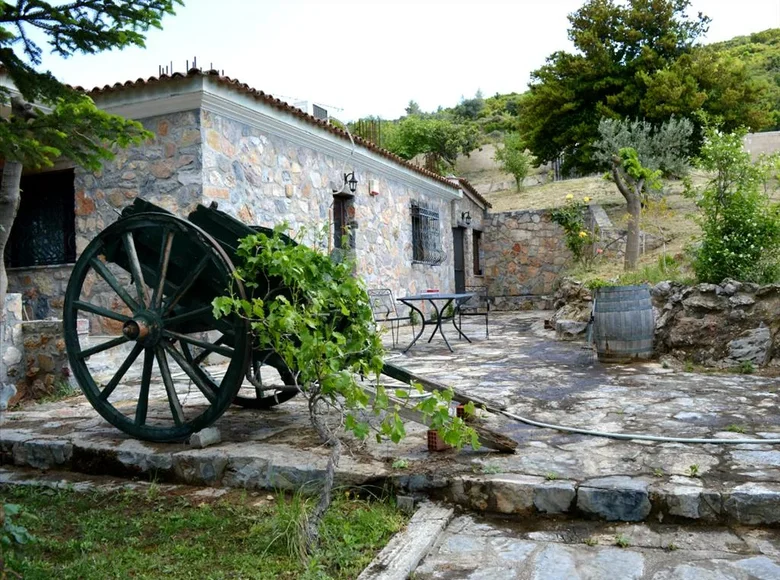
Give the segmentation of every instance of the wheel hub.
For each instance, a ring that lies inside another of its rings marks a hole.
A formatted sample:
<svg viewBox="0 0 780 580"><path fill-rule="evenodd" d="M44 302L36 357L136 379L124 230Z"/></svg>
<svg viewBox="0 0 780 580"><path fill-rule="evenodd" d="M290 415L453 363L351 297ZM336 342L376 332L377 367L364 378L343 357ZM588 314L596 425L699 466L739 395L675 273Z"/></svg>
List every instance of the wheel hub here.
<svg viewBox="0 0 780 580"><path fill-rule="evenodd" d="M160 341L162 326L158 317L153 313L149 311L145 311L136 314L129 320L124 323L122 329L123 335L129 340L138 342L148 347L154 346Z"/></svg>

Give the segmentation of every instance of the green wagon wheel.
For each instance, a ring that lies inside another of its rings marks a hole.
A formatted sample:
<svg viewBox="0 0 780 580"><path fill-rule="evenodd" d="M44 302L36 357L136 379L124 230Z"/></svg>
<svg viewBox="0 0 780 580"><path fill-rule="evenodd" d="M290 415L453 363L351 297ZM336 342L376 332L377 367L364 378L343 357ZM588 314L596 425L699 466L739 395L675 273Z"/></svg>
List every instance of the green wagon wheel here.
<svg viewBox="0 0 780 580"><path fill-rule="evenodd" d="M296 383L294 374L280 355L270 350L255 350L252 354L252 362L249 370L252 374L252 380L244 382L233 402L242 407L256 409L268 409L289 400L300 392L295 388Z"/></svg>
<svg viewBox="0 0 780 580"><path fill-rule="evenodd" d="M300 392L296 386L294 374L280 355L271 350L252 350L252 363L247 370L250 375L243 382L233 401L238 406L251 409L268 409L291 399ZM214 373L206 362L215 351L208 349L202 349L197 353L185 346L185 355L196 366L212 377ZM222 344L224 338L220 337L215 341L215 345Z"/></svg>
<svg viewBox="0 0 780 580"><path fill-rule="evenodd" d="M121 219L104 230L88 245L74 267L66 293L63 318L66 345L72 371L86 397L101 416L113 425L133 437L154 441L176 441L213 424L232 402L243 380L250 358L251 335L248 321L234 315L215 320L210 301L226 292L234 270L233 264L217 242L201 229L186 221L168 214L148 213ZM193 348L208 350L218 355L225 372L216 380L188 355ZM78 336L77 327L78 318L88 318L94 333L110 335L93 345ZM232 292L245 299L244 286L233 280ZM218 333L222 336L219 343L211 337Z"/></svg>

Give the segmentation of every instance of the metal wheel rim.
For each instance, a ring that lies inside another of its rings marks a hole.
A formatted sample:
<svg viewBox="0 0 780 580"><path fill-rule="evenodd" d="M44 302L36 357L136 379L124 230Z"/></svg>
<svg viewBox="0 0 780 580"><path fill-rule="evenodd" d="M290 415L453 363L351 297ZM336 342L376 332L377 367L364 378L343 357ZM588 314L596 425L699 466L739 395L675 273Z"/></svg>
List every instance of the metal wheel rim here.
<svg viewBox="0 0 780 580"><path fill-rule="evenodd" d="M171 426L146 425L149 399L149 384L143 393L144 377L155 362L162 377L162 366L175 364L182 370L187 361L180 349L175 348L176 341L166 334L166 319L163 315L159 322L161 338L152 346L146 346L138 340L110 382L100 389L85 362L95 348L82 349L77 333L78 311L95 313L94 308L86 310L80 296L86 278L91 270L99 278L99 265L95 262L109 243L119 243L123 234L150 227L162 228L164 238L182 235L209 253L208 261L224 274L226 290L234 269L233 264L217 242L205 232L187 221L172 215L149 213L121 219L104 230L87 246L74 267L67 289L63 317L66 345L71 368L84 394L99 414L115 427L137 438L154 441L172 441L181 440L215 422L230 405L239 389L249 363L250 329L248 321L234 315L229 321L235 341L231 348L224 347L220 349L224 354L231 350L227 372L211 394L206 409L193 417L177 417L175 388L172 396L167 381L163 379L171 411ZM101 396L121 371L119 383L130 368L142 358L143 362L142 378L136 403L136 415L132 420L109 401L117 383L106 396ZM113 343L105 351L130 341L126 334L97 347ZM162 283L163 287L159 292L159 309L165 309L169 306ZM234 280L233 291L240 297L245 298L244 286ZM137 295L131 295L137 307L142 305L142 291L138 289ZM137 316L137 311L115 290L116 295L133 311L133 321ZM151 302L157 299L154 288L145 312L153 310ZM178 350L182 363L172 354L171 349ZM184 372L198 386L191 373ZM124 322L123 333L129 323ZM183 337L178 344L185 344Z"/></svg>

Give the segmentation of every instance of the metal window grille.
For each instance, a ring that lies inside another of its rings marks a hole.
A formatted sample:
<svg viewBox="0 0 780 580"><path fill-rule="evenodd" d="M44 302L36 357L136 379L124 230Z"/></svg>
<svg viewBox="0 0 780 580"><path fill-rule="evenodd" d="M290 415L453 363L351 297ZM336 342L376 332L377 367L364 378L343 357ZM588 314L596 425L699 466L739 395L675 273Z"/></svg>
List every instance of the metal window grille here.
<svg viewBox="0 0 780 580"><path fill-rule="evenodd" d="M6 249L5 258L8 267L26 267L42 265L55 265L75 262L76 254L75 242L74 185L74 171L72 170L49 172L25 176L21 180L21 199L19 209L13 225Z"/></svg>
<svg viewBox="0 0 780 580"><path fill-rule="evenodd" d="M429 208L414 201L411 206L413 262L435 265L442 263L444 259L444 255L441 249L441 241L439 217L438 211Z"/></svg>

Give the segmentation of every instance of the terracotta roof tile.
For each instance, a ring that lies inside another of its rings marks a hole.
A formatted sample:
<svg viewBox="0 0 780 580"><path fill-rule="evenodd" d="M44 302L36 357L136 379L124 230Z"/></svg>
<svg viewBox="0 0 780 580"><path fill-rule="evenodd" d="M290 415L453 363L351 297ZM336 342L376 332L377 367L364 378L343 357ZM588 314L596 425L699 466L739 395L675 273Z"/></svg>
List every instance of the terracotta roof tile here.
<svg viewBox="0 0 780 580"><path fill-rule="evenodd" d="M98 87L88 91L81 87L74 87L93 97L113 92L185 79L199 77L206 77L233 90L250 95L257 100L296 117L331 133L345 140L350 140L347 132L338 128L262 91L253 88L248 85L230 77L220 75L217 70L203 71L196 69L192 69L186 73L176 73L145 79L140 78L135 81L131 81ZM458 185L445 177L418 166L358 136L353 135L354 143L411 170L452 188L458 188ZM483 202L487 203L466 180L469 191L473 193Z"/></svg>
<svg viewBox="0 0 780 580"><path fill-rule="evenodd" d="M472 195L483 204L487 208L492 208L492 204L481 194L477 191L471 183L465 178L457 178L458 182L460 183L461 187Z"/></svg>

